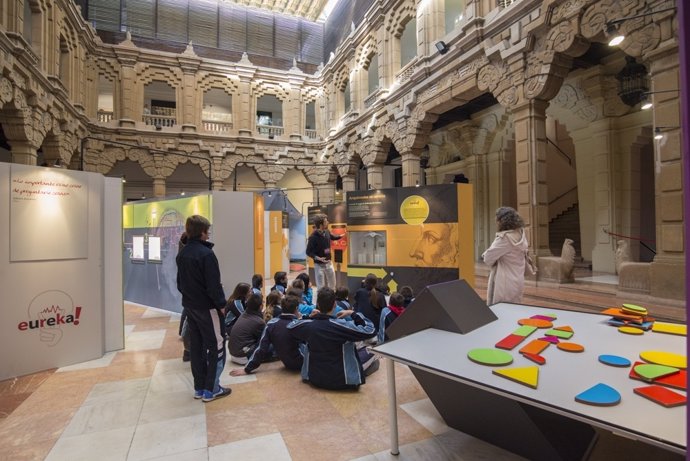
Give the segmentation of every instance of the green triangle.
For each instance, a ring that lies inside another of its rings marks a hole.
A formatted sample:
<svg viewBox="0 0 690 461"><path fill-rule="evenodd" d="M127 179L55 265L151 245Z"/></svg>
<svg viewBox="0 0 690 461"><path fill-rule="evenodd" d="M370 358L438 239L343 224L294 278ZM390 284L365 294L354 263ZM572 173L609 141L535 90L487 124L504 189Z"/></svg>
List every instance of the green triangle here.
<svg viewBox="0 0 690 461"><path fill-rule="evenodd" d="M528 366L530 367L525 367L502 369L494 369L492 373L516 382L536 389L538 384L539 368L538 366Z"/></svg>

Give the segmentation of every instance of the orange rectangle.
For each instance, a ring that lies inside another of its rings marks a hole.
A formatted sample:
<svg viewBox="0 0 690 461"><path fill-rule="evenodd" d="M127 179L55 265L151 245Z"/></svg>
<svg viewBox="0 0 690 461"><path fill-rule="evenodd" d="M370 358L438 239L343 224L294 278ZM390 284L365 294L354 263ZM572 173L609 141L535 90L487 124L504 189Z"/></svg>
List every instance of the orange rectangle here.
<svg viewBox="0 0 690 461"><path fill-rule="evenodd" d="M526 353L538 355L547 347L549 346L549 342L538 339L532 341L518 351L521 353Z"/></svg>

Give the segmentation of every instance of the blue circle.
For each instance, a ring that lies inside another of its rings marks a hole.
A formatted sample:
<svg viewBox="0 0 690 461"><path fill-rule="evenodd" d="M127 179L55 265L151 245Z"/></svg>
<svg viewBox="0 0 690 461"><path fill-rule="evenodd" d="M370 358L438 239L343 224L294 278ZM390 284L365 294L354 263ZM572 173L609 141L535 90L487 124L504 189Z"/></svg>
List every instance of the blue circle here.
<svg viewBox="0 0 690 461"><path fill-rule="evenodd" d="M629 367L631 364L630 360L620 356L612 355L601 355L597 358L601 363L617 367Z"/></svg>

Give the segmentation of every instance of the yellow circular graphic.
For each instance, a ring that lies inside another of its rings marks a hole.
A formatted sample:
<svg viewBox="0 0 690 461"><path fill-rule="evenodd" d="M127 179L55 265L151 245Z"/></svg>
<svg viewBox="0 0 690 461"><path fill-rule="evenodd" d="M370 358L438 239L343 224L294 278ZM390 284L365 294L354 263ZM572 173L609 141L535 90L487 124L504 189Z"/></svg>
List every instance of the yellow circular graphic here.
<svg viewBox="0 0 690 461"><path fill-rule="evenodd" d="M427 200L423 197L417 195L413 195L404 199L400 207L400 214L402 219L408 224L412 225L421 224L425 222L429 215L430 208Z"/></svg>

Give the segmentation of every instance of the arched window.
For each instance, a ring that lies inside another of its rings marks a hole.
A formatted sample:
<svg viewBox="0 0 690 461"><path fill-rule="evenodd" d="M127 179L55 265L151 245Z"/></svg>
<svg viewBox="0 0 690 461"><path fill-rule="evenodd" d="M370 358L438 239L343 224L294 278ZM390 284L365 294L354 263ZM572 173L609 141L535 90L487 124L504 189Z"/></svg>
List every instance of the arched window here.
<svg viewBox="0 0 690 461"><path fill-rule="evenodd" d="M462 20L464 16L465 4L465 0L444 0L445 12L444 11L445 25L445 33L447 34L454 30L458 23Z"/></svg>
<svg viewBox="0 0 690 461"><path fill-rule="evenodd" d="M406 24L400 38L400 44L401 56L400 67L402 68L410 62L417 54L417 41L416 18L411 18Z"/></svg>
<svg viewBox="0 0 690 461"><path fill-rule="evenodd" d="M345 83L343 90L344 112L345 114L349 112L351 108L350 84L349 78Z"/></svg>
<svg viewBox="0 0 690 461"><path fill-rule="evenodd" d="M367 69L368 87L368 93L366 94L371 94L376 91L379 87L378 57L378 54L373 54L370 59L369 64Z"/></svg>

